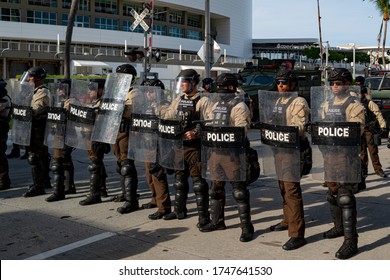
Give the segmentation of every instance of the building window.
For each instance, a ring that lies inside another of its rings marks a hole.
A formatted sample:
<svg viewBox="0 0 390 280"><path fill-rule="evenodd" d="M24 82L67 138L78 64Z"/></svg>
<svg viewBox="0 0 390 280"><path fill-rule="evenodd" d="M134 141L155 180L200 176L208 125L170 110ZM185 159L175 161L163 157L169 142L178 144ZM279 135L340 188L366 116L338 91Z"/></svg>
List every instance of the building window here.
<svg viewBox="0 0 390 280"><path fill-rule="evenodd" d="M95 3L95 12L102 13L106 13L118 15L118 8L117 1L115 0L96 0Z"/></svg>
<svg viewBox="0 0 390 280"><path fill-rule="evenodd" d="M79 2L79 6L78 10L83 11L90 11L90 0L82 0L80 1ZM72 1L73 0L63 0L62 3L62 8L69 9L70 9Z"/></svg>
<svg viewBox="0 0 390 280"><path fill-rule="evenodd" d="M76 16L75 22L74 25L75 27L79 27L90 28L90 16ZM67 26L68 22L68 19L69 15L67 14L62 14L62 25Z"/></svg>
<svg viewBox="0 0 390 280"><path fill-rule="evenodd" d="M167 13L168 11L161 9L159 9L155 8L154 10L153 17L154 21L159 21L166 22Z"/></svg>
<svg viewBox="0 0 390 280"><path fill-rule="evenodd" d="M174 37L184 38L184 30L176 27L170 27L169 30L169 36Z"/></svg>
<svg viewBox="0 0 390 280"><path fill-rule="evenodd" d="M188 17L187 24L188 26L200 28L202 27L201 24L202 20L201 16L195 15L189 15Z"/></svg>
<svg viewBox="0 0 390 280"><path fill-rule="evenodd" d="M20 22L20 10L16 9L0 8L0 20L5 21Z"/></svg>
<svg viewBox="0 0 390 280"><path fill-rule="evenodd" d="M201 32L192 30L188 30L187 33L187 37L188 39L201 40L202 38L201 39L202 34Z"/></svg>
<svg viewBox="0 0 390 280"><path fill-rule="evenodd" d="M41 11L27 11L27 22L30 23L45 24L56 25L56 13L45 12Z"/></svg>
<svg viewBox="0 0 390 280"><path fill-rule="evenodd" d="M167 34L167 27L162 25L153 24L153 34L155 35L159 35L166 36Z"/></svg>
<svg viewBox="0 0 390 280"><path fill-rule="evenodd" d="M123 22L122 20L122 31L129 32L142 33L144 32L143 28L139 24L132 32L130 28L134 21L128 21L124 20Z"/></svg>
<svg viewBox="0 0 390 280"><path fill-rule="evenodd" d="M28 4L31 5L43 6L48 7L53 7L53 8L57 7L57 0L39 0L41 1L37 0L37 1L32 0L28 0Z"/></svg>
<svg viewBox="0 0 390 280"><path fill-rule="evenodd" d="M95 18L95 25L94 27L98 29L113 30L118 30L118 20L111 19L107 18Z"/></svg>
<svg viewBox="0 0 390 280"><path fill-rule="evenodd" d="M19 4L20 2L20 0L0 0L0 2L5 3L10 3Z"/></svg>
<svg viewBox="0 0 390 280"><path fill-rule="evenodd" d="M126 3L123 3L123 15L126 16L132 16L131 14L131 10L134 9L138 14L142 13L143 9L142 5Z"/></svg>
<svg viewBox="0 0 390 280"><path fill-rule="evenodd" d="M184 20L183 17L182 12L176 11L170 11L169 14L169 22L171 23L182 24L182 25L184 24Z"/></svg>

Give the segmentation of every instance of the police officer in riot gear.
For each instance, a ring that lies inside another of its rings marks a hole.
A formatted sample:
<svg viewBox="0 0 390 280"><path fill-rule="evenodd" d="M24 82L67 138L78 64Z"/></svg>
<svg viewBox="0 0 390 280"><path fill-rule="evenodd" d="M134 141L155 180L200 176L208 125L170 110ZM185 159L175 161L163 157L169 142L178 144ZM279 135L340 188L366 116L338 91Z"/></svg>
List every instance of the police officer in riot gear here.
<svg viewBox="0 0 390 280"><path fill-rule="evenodd" d="M217 92L218 99L210 112L209 118L214 126L221 130L224 128L231 129L230 127L240 127L242 132L237 134L237 139L241 140L238 146L210 150L210 172L212 174L212 185L210 189L210 207L211 219L210 223L199 227L199 231L207 232L226 229L224 218L225 194L225 187L226 181L230 182L233 188L233 196L237 203L242 233L240 237L240 242L247 242L252 240L254 232L254 228L251 221L250 206L250 194L246 184L246 157L245 148L249 145L249 141L246 137L246 131L250 126L250 112L241 95L237 93L238 82L234 75L229 73L225 73L218 76L216 80ZM202 169L204 169L205 163L202 158ZM230 135L235 134L231 130ZM202 172L206 174L209 172Z"/></svg>
<svg viewBox="0 0 390 280"><path fill-rule="evenodd" d="M327 231L323 234L324 238L329 239L344 236L344 242L335 255L338 259L346 259L350 258L358 252L358 236L356 226L357 222L356 199L354 194L358 191L358 183L361 179L360 166L360 160L358 153L360 149L360 145L343 146L335 144L326 149L327 146L322 146L322 151L324 159L325 180L325 184L328 188L327 200L329 204L334 227ZM334 93L330 100L326 101L317 108L322 108L321 116L322 121L332 123L337 126L338 123L351 123L347 129L350 131L342 138L347 138L355 135L355 142L359 144L365 122L364 109L355 97L351 96L348 87L352 82L352 75L346 68L336 68L329 72L328 80L330 84L331 93ZM354 123L358 123L355 129L356 133L353 133ZM312 138L316 136L315 132L312 128ZM336 138L334 139L338 141L342 141Z"/></svg>
<svg viewBox="0 0 390 280"><path fill-rule="evenodd" d="M9 124L11 113L11 100L7 93L6 87L7 83L2 79L0 79L0 190L5 190L10 188L10 184L8 160L6 156L7 145L7 141L9 128Z"/></svg>
<svg viewBox="0 0 390 280"><path fill-rule="evenodd" d="M124 201L124 205L118 208L117 211L121 214L129 213L139 209L139 204L137 195L138 183L138 176L134 161L128 158L129 133L130 117L131 117L133 98L137 94L131 87L125 99L125 108L122 115L122 119L116 142L112 147L117 160L117 171L120 176L121 194L113 200L119 202ZM131 74L133 77L132 84L134 84L137 73L136 69L131 64L124 64L118 66L116 69L116 73L120 73Z"/></svg>
<svg viewBox="0 0 390 280"><path fill-rule="evenodd" d="M71 154L75 149L64 144L66 128L65 120L67 111L64 107L66 101L69 97L69 93L71 86L71 79L65 79L55 84L48 84L52 87L51 91L52 97L51 107L49 113L58 116L57 121L50 120L48 115L48 123L46 130L51 129L55 129L54 134L55 132L53 143L45 143L51 148L53 148L53 158L51 164L51 168L53 175L53 194L45 199L48 203L65 199L65 194L74 194L76 191L74 180L74 167ZM65 178L67 178L67 185L65 185ZM48 135L49 131L46 131L46 135Z"/></svg>
<svg viewBox="0 0 390 280"><path fill-rule="evenodd" d="M171 213L171 202L166 171L164 168L157 163L153 162L145 162L145 176L152 194L151 201L141 206L145 209L148 209L157 207L159 209L154 213L148 215L148 219L154 220L161 219L165 215ZM162 97L159 105L155 104L158 97L154 96L155 92L147 92L147 98L149 102L148 110L150 114L154 114L156 110L157 111L163 111L165 107L169 106L169 102L163 99ZM156 78L154 79L148 79L142 83L143 86L160 87L162 96L164 95L164 91L165 87L162 81ZM161 108L156 108L157 105Z"/></svg>
<svg viewBox="0 0 390 280"><path fill-rule="evenodd" d="M33 83L35 87L33 97L31 102L32 112L32 127L30 145L28 149L29 156L28 157L28 162L32 168L33 185L30 186L28 190L24 195L24 197L31 197L45 194L45 181L47 181L50 162L50 156L48 152L48 147L44 145L44 137L47 115L47 111L49 107L49 90L44 84L45 79L47 74L44 68L40 66L29 69L27 74L29 83Z"/></svg>
<svg viewBox="0 0 390 280"><path fill-rule="evenodd" d="M179 119L182 123L182 137L184 160L184 170L175 169L175 181L173 185L176 191L175 196L175 204L174 211L164 216L164 220L183 219L187 217L187 210L186 206L189 189L189 185L188 178L192 177L193 189L196 196L196 200L199 220L198 227L203 226L209 222L209 214L208 209L209 205L208 186L207 182L202 178L201 173L200 151L201 145L199 130L196 121L202 120L206 119L206 114L211 110L212 102L207 96L200 96L198 89L198 85L200 81L199 74L193 69L181 70L177 77L177 93L180 95L174 100L166 111L164 117L168 119Z"/></svg>
<svg viewBox="0 0 390 280"><path fill-rule="evenodd" d="M213 91L214 89L214 82L212 78L204 78L202 81L202 85L203 93L209 93Z"/></svg>

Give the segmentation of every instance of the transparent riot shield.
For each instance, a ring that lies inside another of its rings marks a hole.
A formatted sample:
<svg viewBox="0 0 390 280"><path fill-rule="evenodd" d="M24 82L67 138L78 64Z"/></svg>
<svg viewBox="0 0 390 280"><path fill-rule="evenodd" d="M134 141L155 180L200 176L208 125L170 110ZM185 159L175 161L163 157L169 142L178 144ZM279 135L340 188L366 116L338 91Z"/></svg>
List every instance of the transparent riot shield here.
<svg viewBox="0 0 390 280"><path fill-rule="evenodd" d="M66 110L64 107L64 103L69 95L69 88L68 84L62 83L49 83L48 87L50 91L50 107L48 111L46 127L45 132L44 144L50 148L62 149L65 144L66 122Z"/></svg>
<svg viewBox="0 0 390 280"><path fill-rule="evenodd" d="M359 156L361 141L361 127L360 123L353 119L353 114L349 112L357 112L354 110L359 110L359 99L355 95L360 92L360 87L340 86L336 89L328 86L311 87L311 120L310 129L313 158L312 174L313 178L317 180L331 182L358 183L361 179L361 161Z"/></svg>
<svg viewBox="0 0 390 280"><path fill-rule="evenodd" d="M183 134L185 133L183 121L180 109L180 102L182 94L180 89L176 89L170 96L171 104L165 108L161 108L159 113L158 136L158 151L157 160L160 165L168 169L179 170L184 170ZM176 86L181 85L178 82Z"/></svg>
<svg viewBox="0 0 390 280"><path fill-rule="evenodd" d="M12 124L11 137L14 144L26 146L30 145L32 122L32 110L31 103L34 92L34 84L26 82L21 82L17 80L10 80L11 98L13 106L12 119Z"/></svg>
<svg viewBox="0 0 390 280"><path fill-rule="evenodd" d="M109 73L105 83L104 92L96 118L92 134L92 141L114 144L117 138L123 111L125 106L125 99L129 92L131 86L132 76L133 75L121 73Z"/></svg>
<svg viewBox="0 0 390 280"><path fill-rule="evenodd" d="M212 180L225 181L246 181L246 155L245 151L246 140L245 127L234 127L230 121L230 113L233 107L239 103L244 101L239 98L232 98L228 99L225 97L230 95L234 97L233 93L210 93L212 100L216 100L211 113L208 122L205 122L202 131L202 146L201 150L202 172L202 177Z"/></svg>
<svg viewBox="0 0 390 280"><path fill-rule="evenodd" d="M163 90L159 87L139 86L133 89L137 91L137 94L133 100L133 104L130 127L129 140L128 157L134 160L144 162L157 162L158 144L158 133L159 113L161 106L163 106L162 102Z"/></svg>
<svg viewBox="0 0 390 280"><path fill-rule="evenodd" d="M67 131L65 141L65 145L79 149L87 150L91 149L91 138L95 117L95 110L98 86L97 83L92 83L87 81L72 79L69 102L67 124L66 123Z"/></svg>
<svg viewBox="0 0 390 280"><path fill-rule="evenodd" d="M289 126L287 122L288 117L286 112L288 107L294 99L298 97L297 92L280 93L277 91L267 91L259 90L258 94L259 106L260 135L262 144L262 148L258 151L262 164L262 169L263 175L275 178L282 181L299 182L301 177L300 164L300 140L298 127L294 126Z"/></svg>

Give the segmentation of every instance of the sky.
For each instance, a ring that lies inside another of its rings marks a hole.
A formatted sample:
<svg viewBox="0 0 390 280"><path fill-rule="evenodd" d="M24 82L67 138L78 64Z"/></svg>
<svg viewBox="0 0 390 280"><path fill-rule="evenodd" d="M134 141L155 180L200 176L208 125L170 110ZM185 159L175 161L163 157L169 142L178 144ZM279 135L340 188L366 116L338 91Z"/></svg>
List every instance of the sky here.
<svg viewBox="0 0 390 280"><path fill-rule="evenodd" d="M378 46L377 40L382 20L382 16L374 4L367 0L319 0L321 23L322 42L329 42L330 47L342 46L353 43L357 46ZM317 0L252 0L253 5L252 28L253 39L297 38L319 38L318 9ZM386 36L388 37L386 46L390 44L390 36ZM388 34L390 34L390 23L388 26Z"/></svg>

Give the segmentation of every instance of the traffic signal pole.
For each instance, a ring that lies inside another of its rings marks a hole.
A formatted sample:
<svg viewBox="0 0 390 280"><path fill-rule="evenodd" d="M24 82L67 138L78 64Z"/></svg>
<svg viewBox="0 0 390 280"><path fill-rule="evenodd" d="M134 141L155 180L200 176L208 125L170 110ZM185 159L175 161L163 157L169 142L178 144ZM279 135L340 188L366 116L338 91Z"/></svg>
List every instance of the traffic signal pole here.
<svg viewBox="0 0 390 280"><path fill-rule="evenodd" d="M207 77L211 77L211 70L213 63L213 54L212 50L213 46L213 43L210 37L210 2L209 0L205 0L205 45L206 49L205 54L205 76Z"/></svg>

